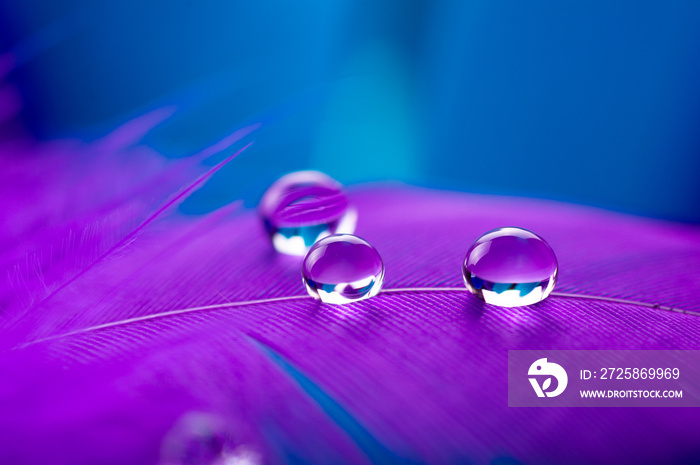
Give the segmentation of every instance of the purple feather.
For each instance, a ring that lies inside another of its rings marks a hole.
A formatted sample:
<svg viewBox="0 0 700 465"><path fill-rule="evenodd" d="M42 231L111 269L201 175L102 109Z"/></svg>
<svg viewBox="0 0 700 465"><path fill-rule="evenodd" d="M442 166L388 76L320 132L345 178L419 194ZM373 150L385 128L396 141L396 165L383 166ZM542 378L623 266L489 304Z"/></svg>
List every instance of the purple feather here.
<svg viewBox="0 0 700 465"><path fill-rule="evenodd" d="M357 233L378 248L386 265L385 291L373 299L340 307L319 304L306 295L300 279L300 258L274 254L258 215L235 204L200 218L181 217L172 208L239 152L230 147L256 127L245 128L192 159L170 163L138 143L139 138L171 112L165 109L146 114L96 143L13 141L0 144L3 208L0 230L0 263L8 278L0 288L2 311L0 374L0 462L13 464L176 463L182 453L193 463L224 455L244 463L404 463L498 463L502 458L524 463L622 463L692 461L697 459L700 418L693 409L516 409L506 407L507 349L700 349L700 230L696 227L638 218L554 202L442 192L395 184L356 186L348 194L359 215ZM560 262L559 294L533 306L505 310L483 304L463 290L460 265L468 246L486 230L512 224L536 231L552 245ZM234 154L207 172L198 160L222 150Z"/></svg>

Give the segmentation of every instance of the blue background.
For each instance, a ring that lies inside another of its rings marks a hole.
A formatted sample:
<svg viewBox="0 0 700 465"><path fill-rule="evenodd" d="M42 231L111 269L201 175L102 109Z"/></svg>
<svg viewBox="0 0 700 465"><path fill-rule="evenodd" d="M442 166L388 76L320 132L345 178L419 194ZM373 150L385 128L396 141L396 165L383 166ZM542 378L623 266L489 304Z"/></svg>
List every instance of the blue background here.
<svg viewBox="0 0 700 465"><path fill-rule="evenodd" d="M256 144L208 184L183 208L198 213L239 197L254 205L267 184L289 170L317 168L346 183L394 179L421 185L466 191L550 198L662 218L700 223L700 1L540 2L460 1L347 1L247 2L179 0L124 0L117 2L10 0L0 4L0 46L18 56L20 64L11 77L23 92L25 121L39 138L75 136L95 139L120 123L161 105L176 104L180 109L172 119L149 136L147 142L170 157L186 156L206 146L245 123L262 119L270 122L256 137Z"/></svg>

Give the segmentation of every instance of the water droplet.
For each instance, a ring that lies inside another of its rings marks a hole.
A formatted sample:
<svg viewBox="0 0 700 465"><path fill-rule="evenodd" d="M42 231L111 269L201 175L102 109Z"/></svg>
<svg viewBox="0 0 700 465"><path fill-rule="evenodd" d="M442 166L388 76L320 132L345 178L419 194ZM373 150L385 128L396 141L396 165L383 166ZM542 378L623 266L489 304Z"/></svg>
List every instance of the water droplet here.
<svg viewBox="0 0 700 465"><path fill-rule="evenodd" d="M161 465L215 465L220 463L230 445L231 439L225 423L220 417L203 412L189 412L180 417L163 441L161 452Z"/></svg>
<svg viewBox="0 0 700 465"><path fill-rule="evenodd" d="M163 440L161 447L161 454L160 465L260 465L263 461L262 457L255 448L245 444L238 444L234 439L234 429L232 424L219 415L196 411L189 411L179 418Z"/></svg>
<svg viewBox="0 0 700 465"><path fill-rule="evenodd" d="M315 242L323 237L335 234L354 232L357 218L356 210L350 206L340 184L323 173L312 171L300 171L285 175L279 179L265 192L260 203L259 210L274 247L279 252L292 255L304 255Z"/></svg>
<svg viewBox="0 0 700 465"><path fill-rule="evenodd" d="M303 281L309 294L313 297L327 303L342 304L366 299L376 295L382 287L384 275L384 264L379 254L375 248L361 238L348 234L341 234L323 238L313 245L305 257L302 266L302 273Z"/></svg>
<svg viewBox="0 0 700 465"><path fill-rule="evenodd" d="M468 289L475 295L488 303L505 307L514 307L528 305L542 301L551 293L555 286L558 270L557 260L553 251L544 239L525 229L514 227L505 227L493 230L483 235L472 244L464 260L462 270L465 283Z"/></svg>

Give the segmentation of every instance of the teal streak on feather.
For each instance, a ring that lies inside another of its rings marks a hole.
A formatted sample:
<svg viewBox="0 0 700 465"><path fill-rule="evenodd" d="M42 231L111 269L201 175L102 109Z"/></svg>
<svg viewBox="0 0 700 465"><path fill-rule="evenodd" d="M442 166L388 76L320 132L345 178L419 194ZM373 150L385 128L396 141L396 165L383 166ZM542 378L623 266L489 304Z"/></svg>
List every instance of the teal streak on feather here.
<svg viewBox="0 0 700 465"><path fill-rule="evenodd" d="M368 429L356 419L338 402L308 377L269 346L259 340L249 336L255 345L276 365L291 377L305 393L309 395L319 406L358 446L372 463L391 464L407 464L416 462L403 457L400 457L384 445L371 434Z"/></svg>

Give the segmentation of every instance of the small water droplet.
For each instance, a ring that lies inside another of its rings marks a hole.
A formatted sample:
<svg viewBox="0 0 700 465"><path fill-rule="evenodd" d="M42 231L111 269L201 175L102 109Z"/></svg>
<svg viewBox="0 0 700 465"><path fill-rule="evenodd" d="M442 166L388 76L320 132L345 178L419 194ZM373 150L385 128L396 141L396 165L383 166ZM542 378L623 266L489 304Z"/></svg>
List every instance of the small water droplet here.
<svg viewBox="0 0 700 465"><path fill-rule="evenodd" d="M377 250L367 242L359 237L348 234L327 236L314 244L305 257L302 266L302 277L307 290L311 296L326 303L343 304L369 298L376 295L382 287L384 275L384 264Z"/></svg>
<svg viewBox="0 0 700 465"><path fill-rule="evenodd" d="M259 208L265 227L276 250L285 254L303 256L319 238L335 234L354 232L357 218L356 210L350 206L340 184L325 174L315 171L300 171L285 175L272 184L262 197Z"/></svg>
<svg viewBox="0 0 700 465"><path fill-rule="evenodd" d="M483 235L472 244L463 262L462 271L466 286L472 293L487 303L505 307L514 307L534 304L546 298L553 290L557 279L558 267L554 252L544 239L525 229L514 227L505 227L493 230Z"/></svg>
<svg viewBox="0 0 700 465"><path fill-rule="evenodd" d="M161 465L215 465L220 463L231 441L224 421L217 416L201 412L188 412L180 417L163 441L161 453Z"/></svg>

